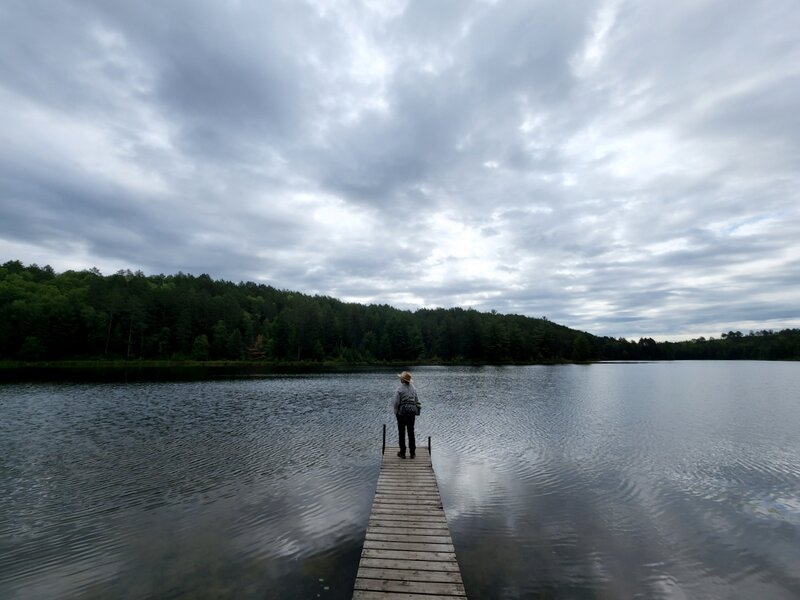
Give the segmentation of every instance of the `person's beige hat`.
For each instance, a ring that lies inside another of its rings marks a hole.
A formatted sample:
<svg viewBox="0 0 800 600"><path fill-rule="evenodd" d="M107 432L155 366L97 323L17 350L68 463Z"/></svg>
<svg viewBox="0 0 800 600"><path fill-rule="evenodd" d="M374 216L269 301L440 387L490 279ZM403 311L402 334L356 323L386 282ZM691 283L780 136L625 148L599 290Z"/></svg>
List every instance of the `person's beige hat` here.
<svg viewBox="0 0 800 600"><path fill-rule="evenodd" d="M406 371L404 371L396 376L401 379L401 381L408 383L412 381L412 377L410 372Z"/></svg>

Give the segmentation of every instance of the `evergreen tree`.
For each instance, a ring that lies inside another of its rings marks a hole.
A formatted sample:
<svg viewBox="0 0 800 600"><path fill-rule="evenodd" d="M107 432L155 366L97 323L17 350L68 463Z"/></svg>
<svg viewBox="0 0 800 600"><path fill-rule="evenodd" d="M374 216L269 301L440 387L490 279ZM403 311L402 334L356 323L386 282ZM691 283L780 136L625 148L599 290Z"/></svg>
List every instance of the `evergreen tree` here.
<svg viewBox="0 0 800 600"><path fill-rule="evenodd" d="M56 273L50 268L10 261L0 266L0 360L52 360L82 358L167 358L283 360L410 361L433 359L481 362L586 360L683 359L760 359L783 360L800 358L800 329L751 331L747 334L731 329L717 338L658 343L650 337L634 342L575 331L543 318L485 313L459 308L404 311L384 305L361 306L322 296L309 296L253 283L236 284L183 274L149 276L124 270L105 277L96 270Z"/></svg>

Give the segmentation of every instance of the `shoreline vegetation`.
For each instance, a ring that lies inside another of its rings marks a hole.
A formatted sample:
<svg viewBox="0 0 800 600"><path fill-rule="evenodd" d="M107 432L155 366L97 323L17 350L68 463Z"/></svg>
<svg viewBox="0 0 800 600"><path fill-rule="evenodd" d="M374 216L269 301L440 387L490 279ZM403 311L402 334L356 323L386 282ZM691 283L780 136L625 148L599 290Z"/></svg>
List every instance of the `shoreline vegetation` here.
<svg viewBox="0 0 800 600"><path fill-rule="evenodd" d="M312 296L251 282L236 283L186 274L145 276L142 272L121 271L104 277L97 269L57 273L50 267L11 261L0 265L0 373L51 374L55 372L204 369L273 372L422 365L510 365L701 359L800 360L800 329L723 332L719 338L700 338L679 342L658 342L646 337L636 341L591 334L569 328L541 317L481 312L467 308L402 310L386 305L366 305L345 302L326 296Z"/></svg>
<svg viewBox="0 0 800 600"><path fill-rule="evenodd" d="M584 361L579 363L569 360L564 360L520 363L514 362L500 362L492 363L482 362L425 360L421 361L385 361L363 362L323 361L261 361L239 360L165 360L133 359L129 360L79 359L68 359L51 361L0 361L0 369L37 368L132 368L141 367L156 368L195 367L199 366L217 368L237 367L275 369L301 369L305 368L326 369L345 369L356 368L375 369L429 366L516 366L570 364L587 364L606 361Z"/></svg>
<svg viewBox="0 0 800 600"><path fill-rule="evenodd" d="M110 360L95 359L87 360L31 361L0 361L0 383L36 381L109 381L132 380L156 381L163 380L194 380L214 378L230 378L319 373L354 372L370 372L405 369L423 366L474 367L487 366L487 363L419 361L415 362L373 362L347 363L339 361L283 361L213 360L205 361L183 360ZM568 364L572 361L552 361L539 363L524 363L545 365ZM525 366L521 363L499 363L492 366Z"/></svg>

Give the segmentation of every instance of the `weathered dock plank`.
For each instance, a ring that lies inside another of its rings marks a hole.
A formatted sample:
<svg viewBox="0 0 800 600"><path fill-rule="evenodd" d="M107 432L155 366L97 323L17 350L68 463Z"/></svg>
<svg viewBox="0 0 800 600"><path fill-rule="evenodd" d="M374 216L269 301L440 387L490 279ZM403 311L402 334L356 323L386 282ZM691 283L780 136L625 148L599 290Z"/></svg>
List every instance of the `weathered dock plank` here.
<svg viewBox="0 0 800 600"><path fill-rule="evenodd" d="M409 571L425 571L448 572L458 573L460 578L460 569L457 562L438 562L424 563L420 562L410 566L408 569L402 569ZM362 557L360 563L360 567L367 567L383 569L398 569L397 560L366 557Z"/></svg>
<svg viewBox="0 0 800 600"><path fill-rule="evenodd" d="M361 567L358 572L358 577L373 579L394 580L402 580L422 582L428 581L442 583L459 583L461 580L460 574L456 572L415 570L407 570L387 568Z"/></svg>
<svg viewBox="0 0 800 600"><path fill-rule="evenodd" d="M398 449L387 447L383 459L353 594L353 600L443 600L466 599L466 594L449 531L429 453L426 448L418 448L416 459L402 459L396 456Z"/></svg>
<svg viewBox="0 0 800 600"><path fill-rule="evenodd" d="M396 511L392 511L388 514L373 513L370 519L370 523L374 522L390 526L412 528L431 528L442 527L447 528L447 523L444 515L424 515L418 518L413 521L409 521L405 516L398 515Z"/></svg>
<svg viewBox="0 0 800 600"><path fill-rule="evenodd" d="M425 581L392 580L363 578L356 581L356 590L409 593L447 595L464 597L465 593L462 583L444 583Z"/></svg>
<svg viewBox="0 0 800 600"><path fill-rule="evenodd" d="M450 535L434 535L430 534L420 535L412 535L405 533L398 533L395 529L388 532L372 533L368 532L366 541L387 542L405 542L411 544L415 543L426 544L450 544Z"/></svg>
<svg viewBox="0 0 800 600"><path fill-rule="evenodd" d="M411 593L392 593L371 591L359 590L354 591L353 600L451 600L455 597L452 595L445 596L439 595L419 594ZM466 596L454 596L463 598Z"/></svg>

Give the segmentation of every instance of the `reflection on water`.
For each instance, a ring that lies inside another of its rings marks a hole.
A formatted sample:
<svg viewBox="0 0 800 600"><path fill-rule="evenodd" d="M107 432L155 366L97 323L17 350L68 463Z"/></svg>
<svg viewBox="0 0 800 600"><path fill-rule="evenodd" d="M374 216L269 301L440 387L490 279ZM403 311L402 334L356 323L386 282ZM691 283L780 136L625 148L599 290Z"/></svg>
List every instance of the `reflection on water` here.
<svg viewBox="0 0 800 600"><path fill-rule="evenodd" d="M4 459L0 505L0 597L40 598L245 597L259 598L282 589L317 589L321 577L329 589L351 587L355 575L338 568L343 559L357 560L378 471L380 411L352 409L367 403L370 392L351 377L341 376L335 383L320 377L284 377L260 380L182 384L8 386L0 388L0 402L4 417L0 427L0 453Z"/></svg>
<svg viewBox="0 0 800 600"><path fill-rule="evenodd" d="M663 363L548 367L420 368L414 375L425 407L417 427L420 439L433 436L434 463L466 587L471 598L586 597L735 597L792 598L800 596L800 408L793 395L800 386L800 365L775 363ZM391 423L387 405L396 381L392 372L283 376L215 382L0 386L0 598L350 598L379 468L381 423Z"/></svg>
<svg viewBox="0 0 800 600"><path fill-rule="evenodd" d="M450 438L462 439L461 451L439 456L440 484L468 591L479 597L530 597L538 595L569 597L724 597L797 598L800 590L800 413L794 394L800 387L800 365L753 363L675 363L667 364L569 366L564 368L498 371L473 392L468 378L455 377L448 387L463 400L448 421L463 424ZM501 400L491 407L484 404L492 389ZM456 416L459 412L478 413L469 424Z"/></svg>

